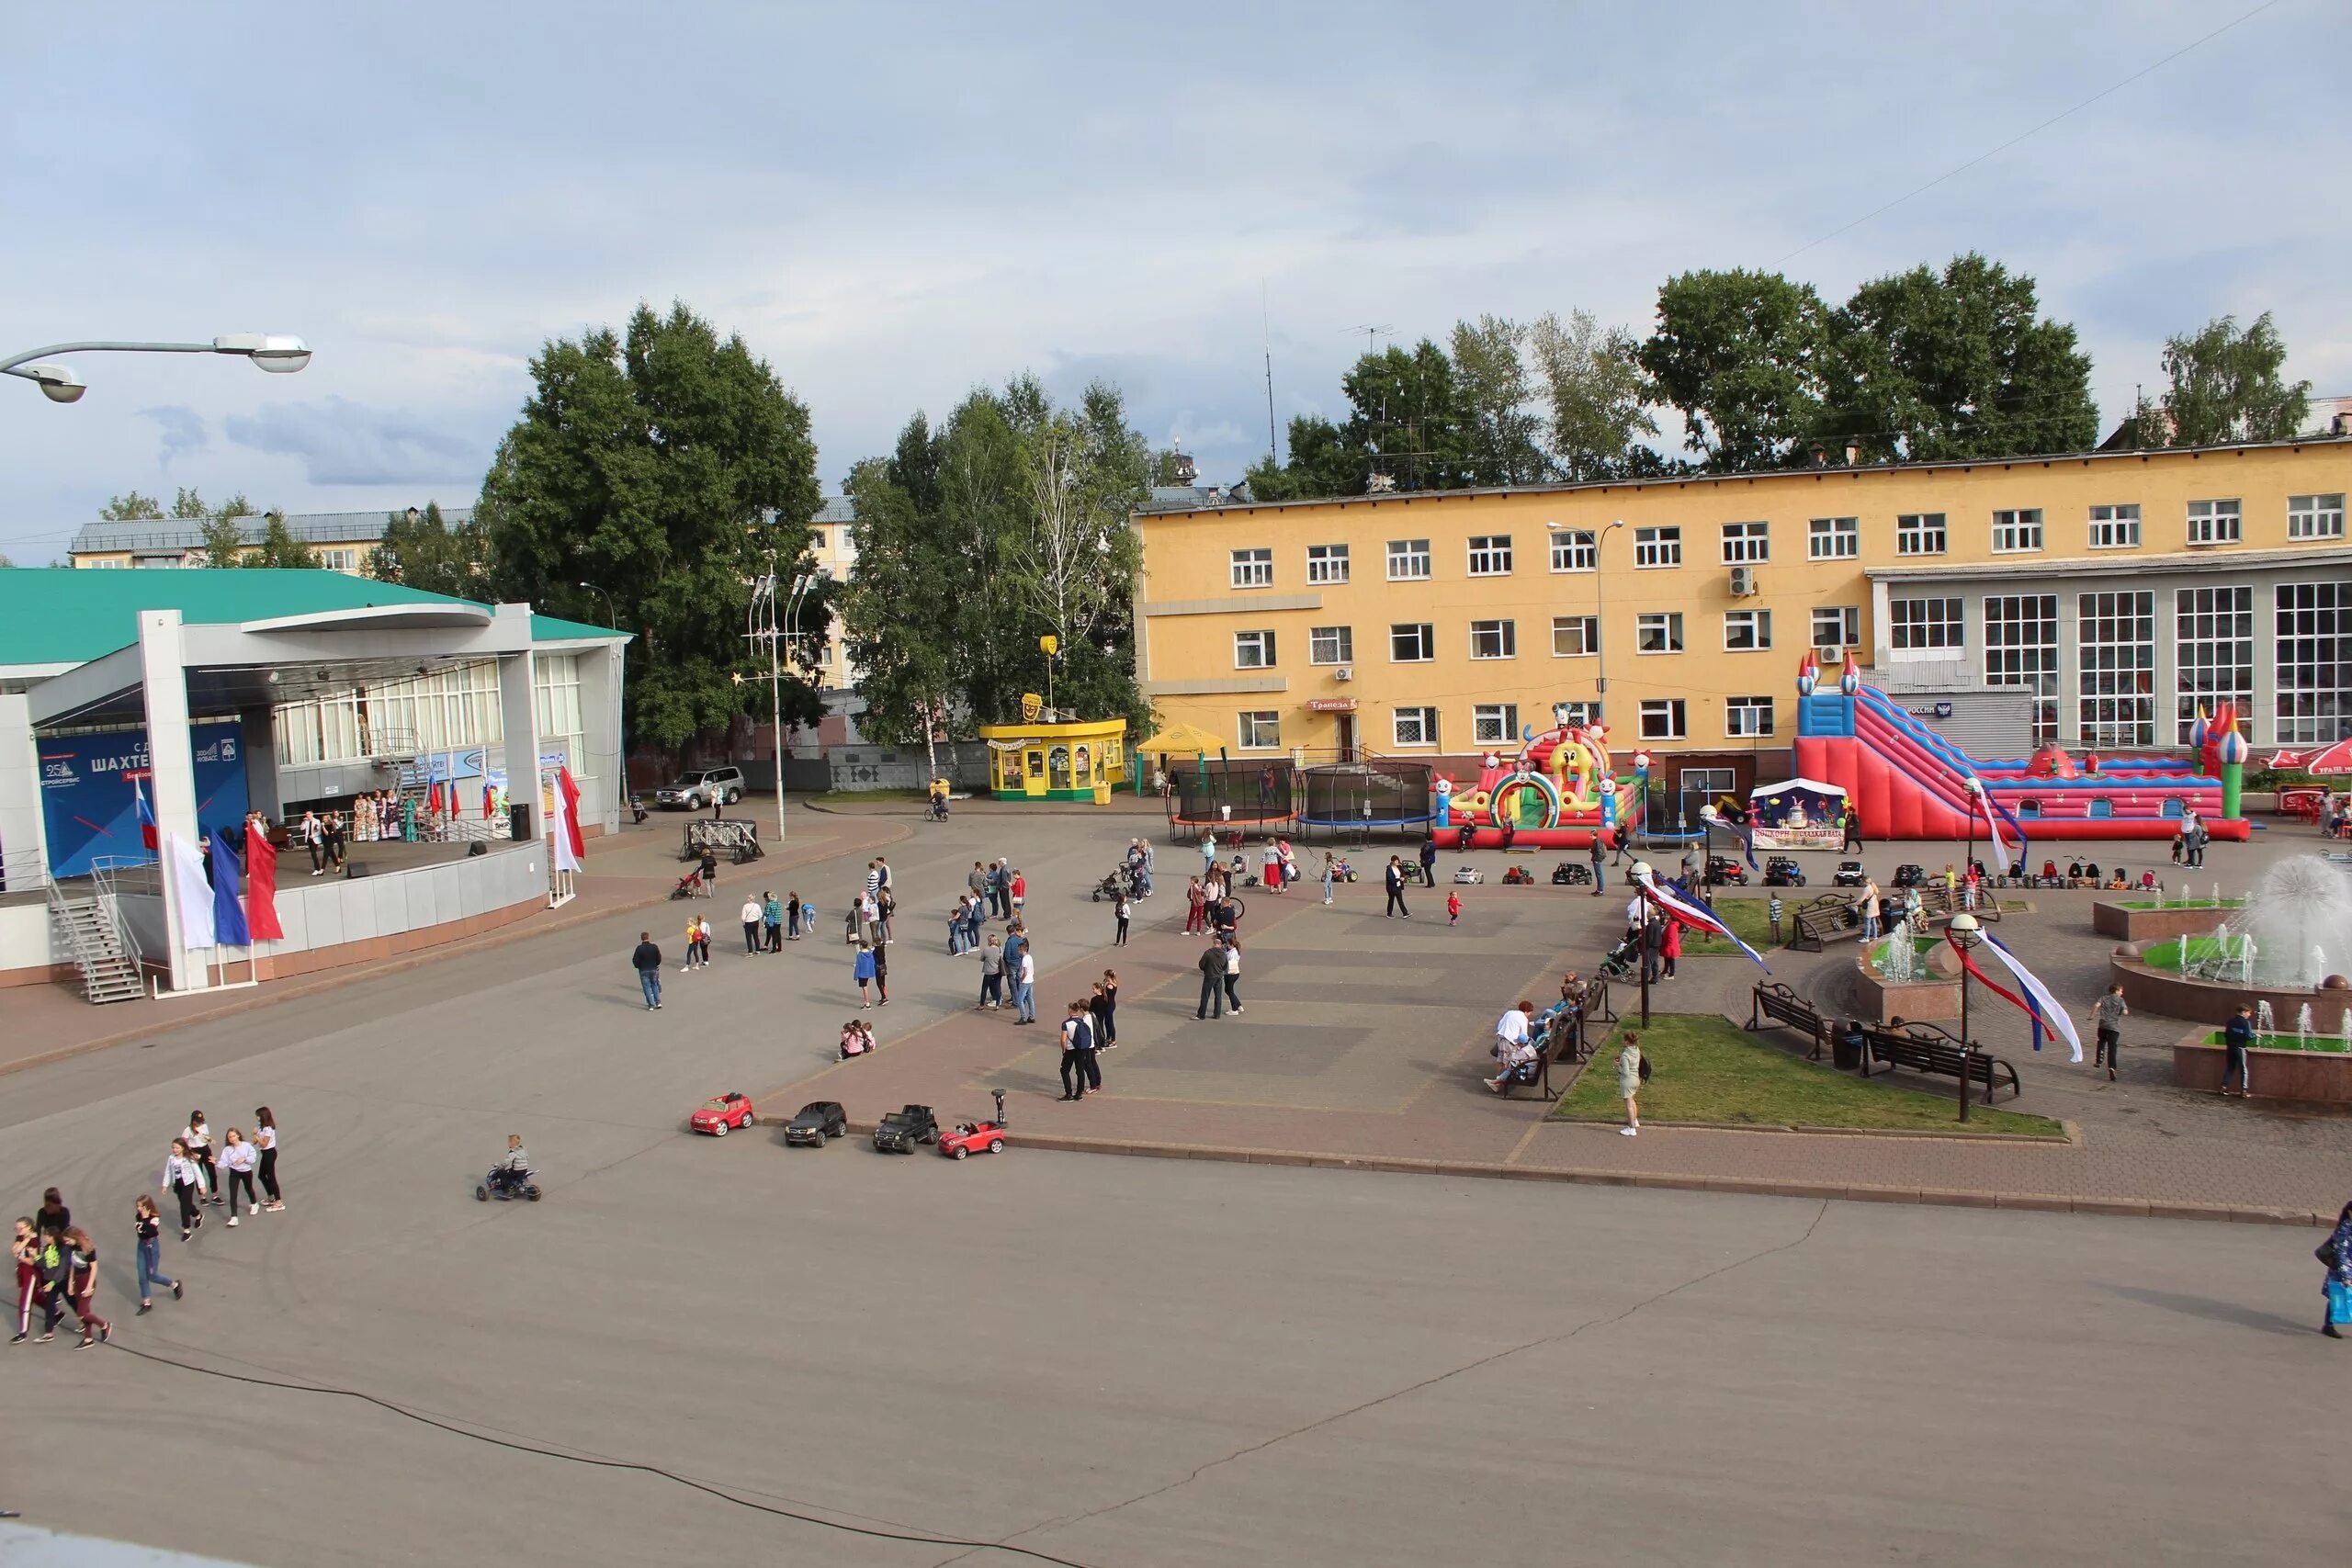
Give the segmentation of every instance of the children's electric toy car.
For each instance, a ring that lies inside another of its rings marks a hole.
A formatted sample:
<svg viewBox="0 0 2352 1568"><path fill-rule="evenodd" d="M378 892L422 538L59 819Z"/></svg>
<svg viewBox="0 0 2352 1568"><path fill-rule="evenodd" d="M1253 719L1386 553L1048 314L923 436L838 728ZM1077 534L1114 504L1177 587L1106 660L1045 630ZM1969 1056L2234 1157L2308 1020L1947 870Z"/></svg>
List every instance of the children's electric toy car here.
<svg viewBox="0 0 2352 1568"><path fill-rule="evenodd" d="M874 1146L879 1152L912 1154L918 1145L934 1143L940 1134L933 1110L925 1105L909 1104L899 1111L888 1113L876 1127L872 1135Z"/></svg>
<svg viewBox="0 0 2352 1568"><path fill-rule="evenodd" d="M693 1132L722 1137L732 1130L752 1124L755 1115L752 1100L741 1093L730 1092L707 1102L693 1113L690 1124Z"/></svg>
<svg viewBox="0 0 2352 1568"><path fill-rule="evenodd" d="M952 1130L942 1131L937 1137L937 1150L944 1156L959 1160L975 1152L1001 1153L1004 1147L1005 1129L1001 1122L991 1120L957 1122Z"/></svg>
<svg viewBox="0 0 2352 1568"><path fill-rule="evenodd" d="M1868 879L1861 862L1858 860L1846 860L1840 862L1833 876L1833 886L1862 886Z"/></svg>
<svg viewBox="0 0 2352 1568"><path fill-rule="evenodd" d="M1892 885L1898 889L1922 886L1927 880L1927 874L1923 866L1914 863L1898 864Z"/></svg>
<svg viewBox="0 0 2352 1568"><path fill-rule="evenodd" d="M1476 885L1484 882L1483 873L1474 866L1466 864L1458 865L1453 875L1453 882L1458 885Z"/></svg>
<svg viewBox="0 0 2352 1568"><path fill-rule="evenodd" d="M1762 884L1767 886L1791 886L1801 887L1806 885L1806 879L1798 863L1793 859L1784 856L1772 856L1767 858L1762 875Z"/></svg>
<svg viewBox="0 0 2352 1568"><path fill-rule="evenodd" d="M833 1101L814 1101L806 1105L785 1125L784 1135L786 1144L822 1147L829 1139L843 1135L847 1128L842 1105Z"/></svg>
<svg viewBox="0 0 2352 1568"><path fill-rule="evenodd" d="M1709 858L1707 874L1709 880L1717 884L1726 883L1744 886L1748 881L1748 873L1744 863L1726 856L1713 856Z"/></svg>
<svg viewBox="0 0 2352 1568"><path fill-rule="evenodd" d="M1534 878L1531 871L1526 867L1514 865L1506 869L1502 880L1506 886L1532 886L1534 882Z"/></svg>
<svg viewBox="0 0 2352 1568"><path fill-rule="evenodd" d="M1590 886L1592 879L1590 868L1582 863L1564 862L1555 864L1551 876L1553 886Z"/></svg>

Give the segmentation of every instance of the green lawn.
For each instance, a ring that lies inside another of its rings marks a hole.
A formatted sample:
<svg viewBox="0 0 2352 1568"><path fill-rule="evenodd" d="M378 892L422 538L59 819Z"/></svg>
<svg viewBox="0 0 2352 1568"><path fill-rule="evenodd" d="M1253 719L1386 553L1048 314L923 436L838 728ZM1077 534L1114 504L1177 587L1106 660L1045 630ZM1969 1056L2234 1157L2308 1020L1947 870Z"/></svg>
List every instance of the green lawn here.
<svg viewBox="0 0 2352 1568"><path fill-rule="evenodd" d="M1761 953L1795 938L1795 913L1823 890L1812 888L1779 889L1784 905L1781 943L1773 942L1768 919L1769 891L1756 894L1720 892L1712 905L1742 939ZM1735 954L1737 950L1721 937L1685 931L1683 953L1690 956ZM2001 911L2018 912L2029 907L2023 899L2003 899L1996 906Z"/></svg>
<svg viewBox="0 0 2352 1568"><path fill-rule="evenodd" d="M2137 899L2117 901L2117 906L2137 911L2165 909L2213 908L2218 910L2243 907L2244 899L2239 897L2224 897L2217 907L2209 897L2166 900Z"/></svg>
<svg viewBox="0 0 2352 1568"><path fill-rule="evenodd" d="M2298 1051L2317 1054L2344 1054L2343 1042L2339 1036L2314 1034L2307 1039L2291 1033L2274 1033L2269 1035L2258 1035L2255 1043L2257 1048L2273 1050ZM2223 1032L2216 1030L2208 1035L2206 1043L2218 1046L2224 1043Z"/></svg>
<svg viewBox="0 0 2352 1568"><path fill-rule="evenodd" d="M2198 936L2167 940L2152 944L2143 950L2143 960L2153 968L2178 971L2183 967L2184 955L2189 964L2199 964L2231 957L2222 953L2220 942L2212 936ZM2237 938L2233 938L2233 954L2236 950Z"/></svg>
<svg viewBox="0 0 2352 1568"><path fill-rule="evenodd" d="M1650 1121L1727 1126L1792 1126L2063 1137L2059 1123L2048 1118L1973 1105L1965 1129L1958 1122L1953 1100L1895 1085L1891 1077L1867 1079L1804 1059L1714 1015L1658 1014L1645 1032L1635 1027L1655 1075L1640 1094L1641 1112ZM1617 1094L1615 1062L1619 1032L1614 1030L1553 1114L1565 1121L1622 1122L1624 1109Z"/></svg>

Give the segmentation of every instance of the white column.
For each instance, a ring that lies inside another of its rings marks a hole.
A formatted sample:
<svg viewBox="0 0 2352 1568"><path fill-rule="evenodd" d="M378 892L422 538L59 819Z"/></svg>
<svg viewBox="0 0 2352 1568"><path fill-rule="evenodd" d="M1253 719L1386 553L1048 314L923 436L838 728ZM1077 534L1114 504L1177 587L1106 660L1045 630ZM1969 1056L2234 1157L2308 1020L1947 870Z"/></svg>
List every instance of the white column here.
<svg viewBox="0 0 2352 1568"><path fill-rule="evenodd" d="M528 651L499 655L498 663L503 747L510 804L520 803L529 807L531 831L544 840L547 830L538 780L539 736L537 727L534 655Z"/></svg>
<svg viewBox="0 0 2352 1568"><path fill-rule="evenodd" d="M185 671L184 635L180 613L175 610L139 612L138 622L150 771L147 789L156 819L160 846L175 834L200 847ZM167 861L159 878L165 919L167 960L174 990L203 989L209 983L207 958L184 947L182 914Z"/></svg>
<svg viewBox="0 0 2352 1568"><path fill-rule="evenodd" d="M619 804L627 790L618 710L621 694L621 647L616 645L578 652L582 742L586 766L601 775L594 798L582 801L583 824L600 824L606 832L616 831L622 818Z"/></svg>
<svg viewBox="0 0 2352 1568"><path fill-rule="evenodd" d="M10 891L31 886L31 868L38 863L45 877L48 862L38 744L30 716L28 697L22 694L0 694L0 850L24 880L21 888L12 878Z"/></svg>

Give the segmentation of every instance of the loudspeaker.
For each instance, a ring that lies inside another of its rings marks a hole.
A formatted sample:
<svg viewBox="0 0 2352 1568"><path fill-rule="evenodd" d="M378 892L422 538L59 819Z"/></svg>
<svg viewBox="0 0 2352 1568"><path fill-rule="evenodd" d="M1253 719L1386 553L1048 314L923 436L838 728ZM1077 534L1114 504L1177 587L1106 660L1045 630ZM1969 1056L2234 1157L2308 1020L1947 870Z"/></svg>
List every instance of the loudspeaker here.
<svg viewBox="0 0 2352 1568"><path fill-rule="evenodd" d="M345 874L348 878L356 879L369 874L367 863L356 861L346 862Z"/></svg>
<svg viewBox="0 0 2352 1568"><path fill-rule="evenodd" d="M473 858L486 855L487 852L485 842L479 840L475 840L469 844L467 853L467 858Z"/></svg>
<svg viewBox="0 0 2352 1568"><path fill-rule="evenodd" d="M532 807L529 803L514 802L509 806L511 838L515 841L529 841L536 836L532 829Z"/></svg>

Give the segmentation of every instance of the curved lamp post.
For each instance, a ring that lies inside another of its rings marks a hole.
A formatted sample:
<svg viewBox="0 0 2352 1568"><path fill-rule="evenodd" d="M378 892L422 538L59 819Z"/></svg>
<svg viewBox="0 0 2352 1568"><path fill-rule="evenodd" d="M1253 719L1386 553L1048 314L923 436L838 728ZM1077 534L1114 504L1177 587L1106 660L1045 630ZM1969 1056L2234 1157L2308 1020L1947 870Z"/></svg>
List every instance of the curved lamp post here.
<svg viewBox="0 0 2352 1568"><path fill-rule="evenodd" d="M1645 861L1638 860L1630 867L1643 919L1636 931L1640 1009L1642 1025L1645 1030L1651 1023L1650 1001L1652 927L1655 914L1647 886L1654 876L1653 868Z"/></svg>
<svg viewBox="0 0 2352 1568"><path fill-rule="evenodd" d="M1969 1036L1969 973L1963 965L1960 976L1961 998L1961 1041L1962 1072L1959 1088L1959 1120L1964 1123L1969 1119L1971 1046ZM1982 928L1977 917L1964 911L1951 917L1948 924L1949 939L1964 953L1983 941Z"/></svg>
<svg viewBox="0 0 2352 1568"><path fill-rule="evenodd" d="M87 389L73 370L63 366L39 362L51 356L96 352L166 354L214 354L245 358L261 369L275 374L291 374L305 368L312 353L301 338L288 335L241 333L222 335L203 343L167 343L93 341L51 344L0 359L0 372L34 381L51 401L69 404L78 400Z"/></svg>

